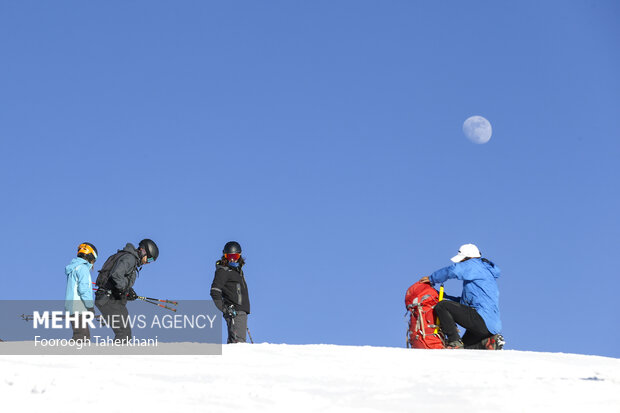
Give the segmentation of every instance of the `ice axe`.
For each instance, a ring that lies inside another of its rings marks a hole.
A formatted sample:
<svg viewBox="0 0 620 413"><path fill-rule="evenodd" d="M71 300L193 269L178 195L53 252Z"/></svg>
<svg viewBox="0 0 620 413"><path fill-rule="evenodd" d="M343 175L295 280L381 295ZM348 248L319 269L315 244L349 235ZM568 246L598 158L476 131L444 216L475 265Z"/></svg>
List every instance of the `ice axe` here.
<svg viewBox="0 0 620 413"><path fill-rule="evenodd" d="M442 301L443 300L444 290L444 286L445 285L441 284L439 292L438 302ZM439 326L439 319L440 318L436 317L436 327L434 331L434 334L438 334Z"/></svg>

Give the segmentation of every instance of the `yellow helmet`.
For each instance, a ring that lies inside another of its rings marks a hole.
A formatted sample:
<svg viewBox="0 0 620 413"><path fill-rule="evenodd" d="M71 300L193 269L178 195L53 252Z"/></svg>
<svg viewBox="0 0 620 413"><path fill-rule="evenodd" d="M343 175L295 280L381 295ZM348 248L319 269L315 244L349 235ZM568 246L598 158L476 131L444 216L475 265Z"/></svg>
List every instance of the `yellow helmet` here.
<svg viewBox="0 0 620 413"><path fill-rule="evenodd" d="M87 242L80 244L78 247L78 251L77 256L81 258L83 258L89 261L94 263L96 260L98 255L96 247L93 244Z"/></svg>

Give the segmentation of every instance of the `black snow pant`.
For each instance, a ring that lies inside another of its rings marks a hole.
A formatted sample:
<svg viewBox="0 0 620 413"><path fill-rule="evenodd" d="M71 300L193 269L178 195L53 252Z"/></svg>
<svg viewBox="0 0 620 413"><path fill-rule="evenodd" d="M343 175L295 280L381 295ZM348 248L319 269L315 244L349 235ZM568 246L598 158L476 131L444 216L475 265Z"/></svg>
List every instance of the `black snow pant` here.
<svg viewBox="0 0 620 413"><path fill-rule="evenodd" d="M89 327L87 323L82 324L83 320L83 315L79 314L77 322L71 321L72 328L73 330L73 334L72 339L76 341L83 341L90 340L90 332ZM82 325L84 326L82 329Z"/></svg>
<svg viewBox="0 0 620 413"><path fill-rule="evenodd" d="M487 328L483 319L474 308L449 300L442 300L435 306L434 311L439 320L442 331L446 334L448 342L457 341L460 339L456 324L460 325L467 330L462 338L464 347L474 349L478 348L483 349L481 341L493 335Z"/></svg>
<svg viewBox="0 0 620 413"><path fill-rule="evenodd" d="M243 311L237 311L237 316L233 318L229 317L225 317L227 325L228 334L227 343L246 343L247 319L247 313Z"/></svg>
<svg viewBox="0 0 620 413"><path fill-rule="evenodd" d="M131 338L131 326L129 322L129 315L126 306L127 300L118 300L111 296L102 295L98 295L95 300L95 304L100 311L106 324L111 328L115 334L115 340L122 340L129 341Z"/></svg>

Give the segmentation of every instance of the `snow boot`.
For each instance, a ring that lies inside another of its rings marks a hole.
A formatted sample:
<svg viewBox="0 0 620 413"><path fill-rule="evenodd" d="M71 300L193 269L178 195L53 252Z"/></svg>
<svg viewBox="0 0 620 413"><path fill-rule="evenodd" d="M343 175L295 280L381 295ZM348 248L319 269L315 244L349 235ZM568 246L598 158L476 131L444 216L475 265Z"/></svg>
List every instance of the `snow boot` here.
<svg viewBox="0 0 620 413"><path fill-rule="evenodd" d="M462 341L460 340L456 340L458 341L452 341L447 343L445 348L450 349L464 349L464 345Z"/></svg>
<svg viewBox="0 0 620 413"><path fill-rule="evenodd" d="M484 349L491 350L501 350L505 344L505 340L501 334L496 334L483 340L482 341L482 345Z"/></svg>

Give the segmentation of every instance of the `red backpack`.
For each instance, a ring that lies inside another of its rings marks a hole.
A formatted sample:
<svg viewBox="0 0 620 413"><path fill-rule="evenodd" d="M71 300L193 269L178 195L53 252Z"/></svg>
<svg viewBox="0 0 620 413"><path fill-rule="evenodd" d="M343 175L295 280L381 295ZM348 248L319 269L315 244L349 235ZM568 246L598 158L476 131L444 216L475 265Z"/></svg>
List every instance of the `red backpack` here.
<svg viewBox="0 0 620 413"><path fill-rule="evenodd" d="M407 334L407 347L426 349L444 349L444 343L439 333L435 334L436 323L433 309L439 301L439 293L430 284L418 282L408 288L405 298L405 304L410 316L409 321L409 326Z"/></svg>

